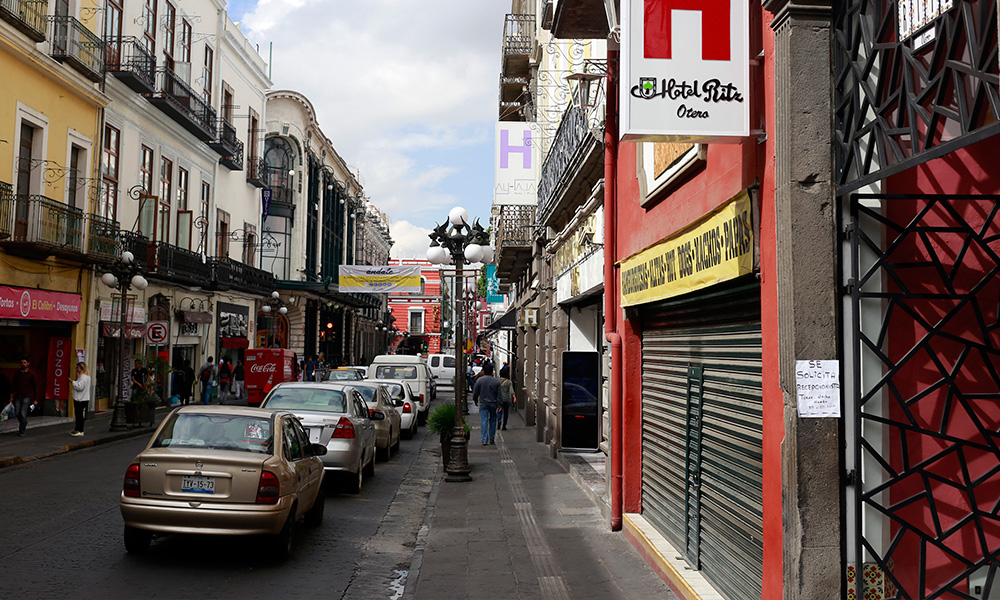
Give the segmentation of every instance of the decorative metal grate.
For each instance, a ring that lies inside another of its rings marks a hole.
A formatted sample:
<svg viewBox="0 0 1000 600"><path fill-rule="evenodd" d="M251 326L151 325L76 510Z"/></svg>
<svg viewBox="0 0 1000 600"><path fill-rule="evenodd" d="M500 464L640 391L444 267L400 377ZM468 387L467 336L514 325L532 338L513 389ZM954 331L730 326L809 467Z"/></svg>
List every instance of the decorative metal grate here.
<svg viewBox="0 0 1000 600"><path fill-rule="evenodd" d="M582 110L571 105L564 112L553 143L543 163L538 190L538 223L545 223L552 212L562 190L560 185L565 186L565 179L573 175L569 168L576 165L577 155L589 135L588 122Z"/></svg>
<svg viewBox="0 0 1000 600"><path fill-rule="evenodd" d="M844 394L848 447L848 564L847 589L897 599L987 598L1000 591L1000 267L1000 196L950 196L856 195L850 199L851 276L847 284L848 304Z"/></svg>
<svg viewBox="0 0 1000 600"><path fill-rule="evenodd" d="M835 148L837 185L840 193L849 192L925 161L1000 132L1000 109L997 43L997 0L959 0L925 30L934 40L922 45L921 34L902 42L897 41L897 0L846 0L836 5L834 46L835 94Z"/></svg>

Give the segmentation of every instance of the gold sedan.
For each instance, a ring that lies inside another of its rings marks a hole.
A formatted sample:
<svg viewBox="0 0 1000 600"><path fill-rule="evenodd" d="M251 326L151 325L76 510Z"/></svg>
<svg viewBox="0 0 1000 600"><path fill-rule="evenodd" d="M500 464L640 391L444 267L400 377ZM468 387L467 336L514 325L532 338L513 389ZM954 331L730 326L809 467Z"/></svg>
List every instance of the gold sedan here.
<svg viewBox="0 0 1000 600"><path fill-rule="evenodd" d="M245 407L191 405L174 410L162 423L147 446L132 462L125 474L120 509L125 523L124 542L129 553L141 553L147 549L154 534L183 533L233 535L271 534L273 547L277 557L286 558L292 553L295 527L300 518L313 527L321 523L325 504L322 492L324 446L310 442L298 419L289 412Z"/></svg>

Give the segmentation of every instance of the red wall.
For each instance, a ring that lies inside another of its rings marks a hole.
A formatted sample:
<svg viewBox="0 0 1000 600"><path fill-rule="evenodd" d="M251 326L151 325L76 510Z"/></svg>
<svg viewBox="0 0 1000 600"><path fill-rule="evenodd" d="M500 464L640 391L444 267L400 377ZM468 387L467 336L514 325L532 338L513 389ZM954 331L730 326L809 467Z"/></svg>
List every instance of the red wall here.
<svg viewBox="0 0 1000 600"><path fill-rule="evenodd" d="M751 11L757 10L752 56L764 50L763 66L750 68L754 90L751 99L751 124L766 123L767 139L761 144L755 136L736 144L709 144L705 166L663 197L645 207L640 206L636 143L619 144L617 176L617 217L615 261L620 261L682 231L756 182L760 182L760 221L759 225L763 346L763 447L764 559L763 598L780 598L782 594L781 442L784 436L784 405L778 377L778 321L775 284L774 143L775 117L773 99L774 81L773 38L770 26L771 17L755 3ZM623 511L641 512L642 504L641 325L636 318L619 322L618 333L623 337Z"/></svg>

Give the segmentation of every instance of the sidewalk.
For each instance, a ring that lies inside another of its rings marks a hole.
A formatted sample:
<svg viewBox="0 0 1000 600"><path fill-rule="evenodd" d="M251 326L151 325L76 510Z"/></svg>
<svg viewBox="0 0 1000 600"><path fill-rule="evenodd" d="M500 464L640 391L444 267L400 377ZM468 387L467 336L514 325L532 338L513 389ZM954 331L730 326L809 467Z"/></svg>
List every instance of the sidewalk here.
<svg viewBox="0 0 1000 600"><path fill-rule="evenodd" d="M139 427L121 432L113 432L109 431L113 410L90 415L85 424L85 434L82 438L69 435L75 425L74 419L63 417L37 417L29 419L25 437L16 436L18 426L16 418L0 422L0 468L3 468L105 443L142 435L149 436L156 427ZM157 423L162 419L168 408L157 408Z"/></svg>
<svg viewBox="0 0 1000 600"><path fill-rule="evenodd" d="M611 532L594 489L604 486L599 463L596 468L581 455L563 455L559 461L549 457L547 446L536 442L534 430L525 427L521 412L511 416L507 431L497 432L496 445L481 446L478 414L465 417L473 429L468 452L473 482L447 483L440 467L434 481L424 524L417 539L417 546L403 598L537 599L677 599L670 589L622 534Z"/></svg>

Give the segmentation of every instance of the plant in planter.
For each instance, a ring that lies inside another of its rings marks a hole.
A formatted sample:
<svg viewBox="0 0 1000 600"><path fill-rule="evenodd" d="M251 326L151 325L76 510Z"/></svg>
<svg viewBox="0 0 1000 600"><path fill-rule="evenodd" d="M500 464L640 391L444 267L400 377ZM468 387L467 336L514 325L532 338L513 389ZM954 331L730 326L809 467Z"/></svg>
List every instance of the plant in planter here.
<svg viewBox="0 0 1000 600"><path fill-rule="evenodd" d="M439 435L442 447L442 456L444 465L446 466L450 457L451 439L455 424L455 405L450 403L445 403L437 406L431 410L427 418L426 426L431 432ZM471 427L463 420L462 424L466 439L470 438Z"/></svg>

